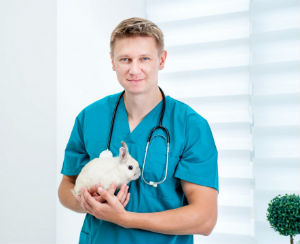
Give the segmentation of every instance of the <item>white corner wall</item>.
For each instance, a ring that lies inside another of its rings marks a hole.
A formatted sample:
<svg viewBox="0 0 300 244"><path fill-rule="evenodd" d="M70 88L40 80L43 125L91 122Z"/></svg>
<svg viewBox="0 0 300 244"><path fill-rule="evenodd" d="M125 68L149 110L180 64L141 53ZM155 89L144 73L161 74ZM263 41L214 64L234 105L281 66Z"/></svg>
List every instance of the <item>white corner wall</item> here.
<svg viewBox="0 0 300 244"><path fill-rule="evenodd" d="M57 176L57 187L60 182L62 177L60 173L64 156L64 150L70 135L76 115L87 105L107 95L121 91L122 89L118 82L115 74L112 70L109 54L109 45L110 35L115 26L121 21L126 18L133 17L145 17L145 1L135 0L121 1L123 0L113 1L105 0L99 1L66 0L62 1L57 1L58 7L58 76L57 89L58 93L57 104ZM56 225L57 243L78 243L79 234L83 221L84 214L78 214L67 209L62 206L57 199Z"/></svg>
<svg viewBox="0 0 300 244"><path fill-rule="evenodd" d="M56 40L57 36L56 23L56 2L48 0L41 1L37 0L22 1L18 0L11 0L7 1L0 1L0 143L0 161L1 165L0 176L1 207L0 220L0 243L55 243L56 221L55 211L56 195L56 104L57 100L56 93Z"/></svg>
<svg viewBox="0 0 300 244"><path fill-rule="evenodd" d="M75 213L61 206L57 196L57 190L61 177L60 172L64 155L64 150L70 134L76 115L87 105L107 95L122 90L112 70L109 57L109 40L112 29L123 19L135 16L145 17L145 2L136 0L121 1L95 0L83 1L73 0L56 1L46 0L42 1L34 0L11 0L9 1L0 1L0 147L0 191L2 195L0 203L1 210L0 217L0 243L77 243L83 215Z"/></svg>

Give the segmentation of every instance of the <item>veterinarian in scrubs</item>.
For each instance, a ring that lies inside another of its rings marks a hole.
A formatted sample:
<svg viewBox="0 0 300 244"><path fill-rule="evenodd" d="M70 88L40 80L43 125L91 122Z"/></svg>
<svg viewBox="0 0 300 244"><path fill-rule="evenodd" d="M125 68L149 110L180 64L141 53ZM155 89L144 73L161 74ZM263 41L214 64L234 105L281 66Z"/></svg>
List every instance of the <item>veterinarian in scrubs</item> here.
<svg viewBox="0 0 300 244"><path fill-rule="evenodd" d="M80 244L100 243L141 244L193 243L193 234L210 235L217 221L218 178L217 151L209 124L204 118L187 105L169 96L165 97L165 111L162 123L168 130L170 135L170 148L168 158L168 165L166 173L166 142L161 136L155 136L149 147L143 174L145 180L140 178L128 184L129 188L123 185L118 193L113 185L107 192L97 185L88 190L83 188L81 197L77 199L73 196L70 190L74 187L75 181L83 166L91 160L99 156L102 151L106 150L114 108L121 92L103 98L86 107L78 114L69 140L65 150L65 156L62 169L63 178L59 188L59 199L64 206L76 212L86 213L79 239ZM137 160L142 171L148 135L152 128L158 125L163 103L163 97L158 86L158 71L164 68L167 53L164 49L163 35L160 29L153 23L148 20L139 18L131 18L123 21L116 27L111 36L111 56L113 69L116 73L119 82L125 91L120 101L116 114L110 149L114 156L118 156L122 140L128 145L130 155ZM145 181L160 181L166 175L165 181L156 187L149 185ZM163 130L156 130L155 135L165 135Z"/></svg>

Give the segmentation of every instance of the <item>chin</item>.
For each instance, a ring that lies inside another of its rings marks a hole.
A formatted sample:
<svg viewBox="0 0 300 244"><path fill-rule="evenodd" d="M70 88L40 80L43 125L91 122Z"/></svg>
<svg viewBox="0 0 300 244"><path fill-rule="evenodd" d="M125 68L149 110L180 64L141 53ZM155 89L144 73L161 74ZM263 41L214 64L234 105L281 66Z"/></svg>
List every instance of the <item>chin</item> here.
<svg viewBox="0 0 300 244"><path fill-rule="evenodd" d="M136 94L143 93L147 90L147 87L146 87L142 85L125 85L127 86L123 86L123 87L127 92Z"/></svg>
<svg viewBox="0 0 300 244"><path fill-rule="evenodd" d="M153 86L157 86L159 84L153 84L148 82L150 81L144 80L141 82L135 83L137 84L124 80L126 81L119 82L122 87L126 90L126 92L133 94L138 94L147 93L155 87Z"/></svg>

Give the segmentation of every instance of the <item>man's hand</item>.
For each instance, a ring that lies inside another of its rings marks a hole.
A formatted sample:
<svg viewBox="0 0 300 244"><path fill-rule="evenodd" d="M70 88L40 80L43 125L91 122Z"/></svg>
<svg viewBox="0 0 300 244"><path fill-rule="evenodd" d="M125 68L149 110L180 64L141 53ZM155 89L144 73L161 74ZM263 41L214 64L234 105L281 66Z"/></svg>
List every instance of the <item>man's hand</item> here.
<svg viewBox="0 0 300 244"><path fill-rule="evenodd" d="M130 199L130 193L128 193L128 187L126 184L122 184L122 185L116 197L114 194L116 190L117 189L116 184L113 183L107 191L103 190L99 192L99 188L102 189L101 184L97 184L89 188L89 190L86 188L81 189L81 195L76 198L79 202L82 209L85 213L87 213L91 214L100 219L101 219L96 209L92 209L99 207L99 204L106 205L104 204L109 205L108 199L115 199L114 206L119 208L119 210L124 210Z"/></svg>
<svg viewBox="0 0 300 244"><path fill-rule="evenodd" d="M117 197L124 207L128 204L130 197L130 193L128 193L128 188L129 188L126 184L122 184L122 185L119 192L118 191ZM98 188L101 187L101 184L96 184L88 189L88 191L93 198L94 196L94 199L101 203L103 203L106 201L98 192ZM113 183L107 191L113 196L117 188L115 183Z"/></svg>
<svg viewBox="0 0 300 244"><path fill-rule="evenodd" d="M107 221L124 226L127 212L123 206L126 206L129 200L129 193L127 193L128 187L122 185L122 186L117 196L105 190L100 187L97 189L97 193L101 196L101 201L96 200L97 196L93 197L86 187L81 190L81 194L79 198L80 203L83 209L88 213L94 216L99 219ZM91 194L96 194L93 190Z"/></svg>

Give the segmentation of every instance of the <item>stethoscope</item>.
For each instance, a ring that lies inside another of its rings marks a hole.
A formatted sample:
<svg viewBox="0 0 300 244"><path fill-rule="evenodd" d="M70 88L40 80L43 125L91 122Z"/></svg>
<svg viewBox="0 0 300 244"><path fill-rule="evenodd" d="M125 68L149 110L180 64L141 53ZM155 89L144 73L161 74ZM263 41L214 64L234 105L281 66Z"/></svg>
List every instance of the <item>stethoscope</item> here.
<svg viewBox="0 0 300 244"><path fill-rule="evenodd" d="M148 137L147 142L143 164L142 171L142 178L145 183L154 187L157 187L157 185L162 183L166 180L168 168L168 162L169 150L170 138L169 133L167 128L162 125L162 121L164 116L165 108L165 95L162 89L159 87L160 90L163 98L163 105L162 110L160 116L159 125L155 126L151 131ZM166 141L167 147L166 153L167 152L165 168L165 175L163 179L159 181L147 181L144 177L144 171L148 150L148 149L150 142L151 142L153 133L158 129L162 129L166 134L167 138L165 136L158 134L153 136L153 138L157 137L161 137L162 138ZM120 101L122 97L125 92L125 90L124 90L119 97L115 106L112 119L111 124L107 148L105 151L101 152L100 157L112 157L112 153L110 150L110 146L112 135L114 124L116 114Z"/></svg>

